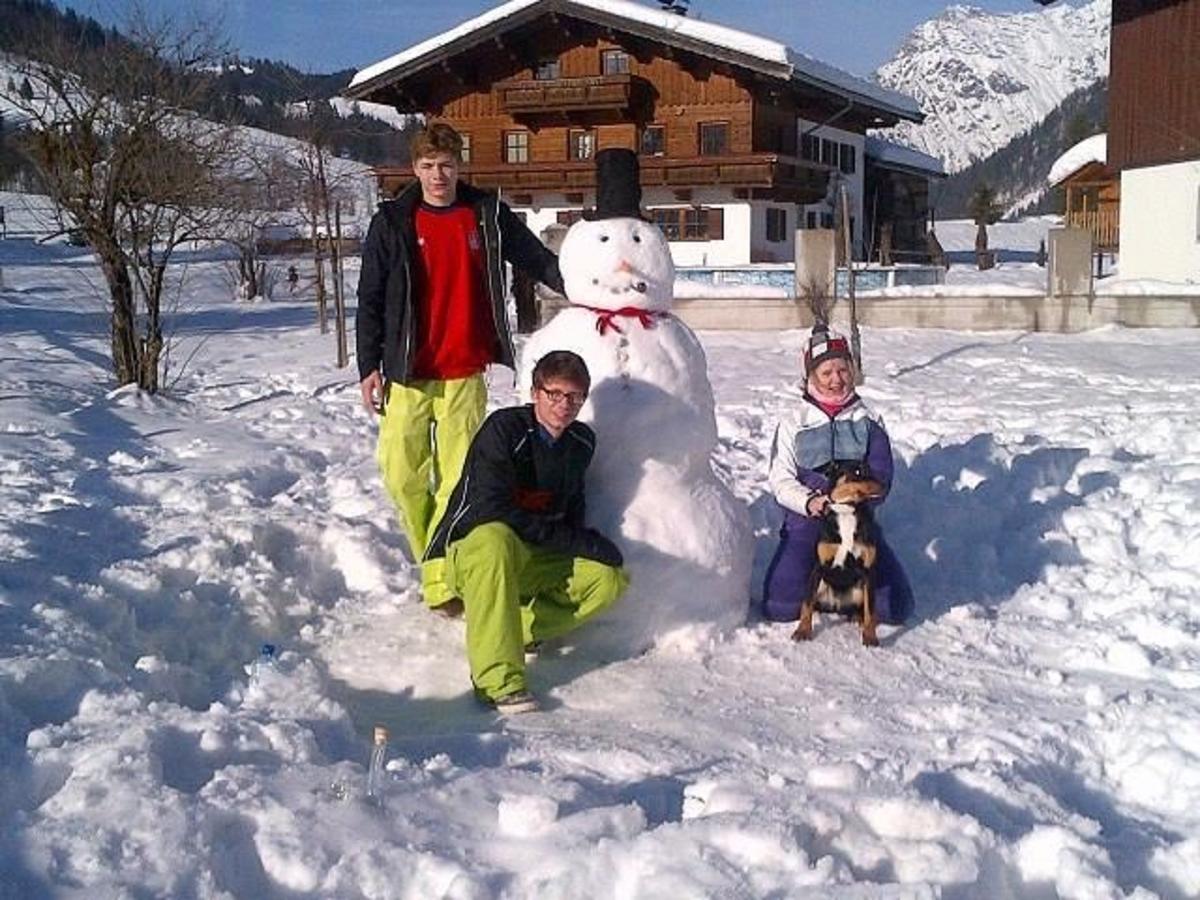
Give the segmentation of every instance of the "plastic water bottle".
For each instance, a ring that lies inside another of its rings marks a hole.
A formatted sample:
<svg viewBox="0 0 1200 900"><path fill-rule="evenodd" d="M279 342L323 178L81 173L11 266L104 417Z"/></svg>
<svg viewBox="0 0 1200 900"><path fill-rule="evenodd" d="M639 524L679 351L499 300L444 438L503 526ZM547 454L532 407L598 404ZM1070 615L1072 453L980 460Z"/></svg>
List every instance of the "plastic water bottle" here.
<svg viewBox="0 0 1200 900"><path fill-rule="evenodd" d="M366 794L368 802L377 805L382 805L387 751L388 731L386 727L377 724L374 729L372 750L367 775L367 787Z"/></svg>
<svg viewBox="0 0 1200 900"><path fill-rule="evenodd" d="M274 671L276 667L276 645L268 643L262 643L258 656L252 666L251 676L250 680L252 684L260 683L264 673L268 671Z"/></svg>

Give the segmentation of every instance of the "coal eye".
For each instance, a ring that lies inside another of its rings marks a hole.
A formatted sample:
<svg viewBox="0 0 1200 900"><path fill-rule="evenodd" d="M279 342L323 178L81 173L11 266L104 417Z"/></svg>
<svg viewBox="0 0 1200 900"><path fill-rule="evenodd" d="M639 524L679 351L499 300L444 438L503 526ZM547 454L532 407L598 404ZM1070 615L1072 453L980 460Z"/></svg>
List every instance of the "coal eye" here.
<svg viewBox="0 0 1200 900"><path fill-rule="evenodd" d="M599 236L599 240L602 242L606 242L609 240L609 236L605 234L603 234Z"/></svg>
<svg viewBox="0 0 1200 900"><path fill-rule="evenodd" d="M632 240L637 243L640 243L641 241L640 235L635 233L632 237Z"/></svg>

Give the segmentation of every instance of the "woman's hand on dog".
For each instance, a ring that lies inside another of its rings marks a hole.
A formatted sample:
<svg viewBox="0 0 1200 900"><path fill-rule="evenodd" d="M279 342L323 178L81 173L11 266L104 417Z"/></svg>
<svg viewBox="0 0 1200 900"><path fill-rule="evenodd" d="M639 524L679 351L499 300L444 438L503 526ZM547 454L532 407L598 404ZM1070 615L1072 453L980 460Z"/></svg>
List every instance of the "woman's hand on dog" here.
<svg viewBox="0 0 1200 900"><path fill-rule="evenodd" d="M811 517L822 517L825 513L830 503L830 499L827 495L821 494L814 494L807 502L806 506L807 514Z"/></svg>

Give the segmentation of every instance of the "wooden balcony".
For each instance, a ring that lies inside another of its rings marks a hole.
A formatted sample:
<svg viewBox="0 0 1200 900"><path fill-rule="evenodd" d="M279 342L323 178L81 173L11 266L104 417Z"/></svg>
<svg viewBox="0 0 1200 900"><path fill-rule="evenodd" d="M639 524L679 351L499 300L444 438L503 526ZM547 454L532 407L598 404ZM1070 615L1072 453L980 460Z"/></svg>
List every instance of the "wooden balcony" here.
<svg viewBox="0 0 1200 900"><path fill-rule="evenodd" d="M635 79L628 72L622 74L498 83L493 90L499 95L501 110L515 117L526 118L544 116L558 116L591 112L623 112L631 106L635 92Z"/></svg>
<svg viewBox="0 0 1200 900"><path fill-rule="evenodd" d="M1104 205L1098 208L1069 211L1065 214L1065 225L1085 229L1092 233L1095 247L1099 250L1116 250L1119 245L1119 206Z"/></svg>
<svg viewBox="0 0 1200 900"><path fill-rule="evenodd" d="M737 155L678 158L640 156L641 183L643 188L666 187L678 190L712 187L730 187L740 199L772 199L780 202L811 203L820 201L826 194L831 167L775 153L753 153ZM526 194L534 192L581 192L595 189L595 167L593 160L512 164L476 164L462 167L462 179L481 187L501 190L507 194ZM413 178L410 167L376 167L374 171L383 193L391 195Z"/></svg>

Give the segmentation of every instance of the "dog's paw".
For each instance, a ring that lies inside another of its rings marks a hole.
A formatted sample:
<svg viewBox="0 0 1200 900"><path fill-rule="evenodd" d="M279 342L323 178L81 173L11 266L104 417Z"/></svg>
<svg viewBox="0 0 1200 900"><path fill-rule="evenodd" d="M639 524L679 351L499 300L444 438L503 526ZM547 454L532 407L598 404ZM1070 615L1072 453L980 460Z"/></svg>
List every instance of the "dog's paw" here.
<svg viewBox="0 0 1200 900"><path fill-rule="evenodd" d="M873 628L870 632L864 631L862 638L863 645L869 647L880 647L880 642Z"/></svg>
<svg viewBox="0 0 1200 900"><path fill-rule="evenodd" d="M812 631L811 627L807 628L799 627L792 633L792 640L797 642L804 641L808 641L812 639Z"/></svg>

